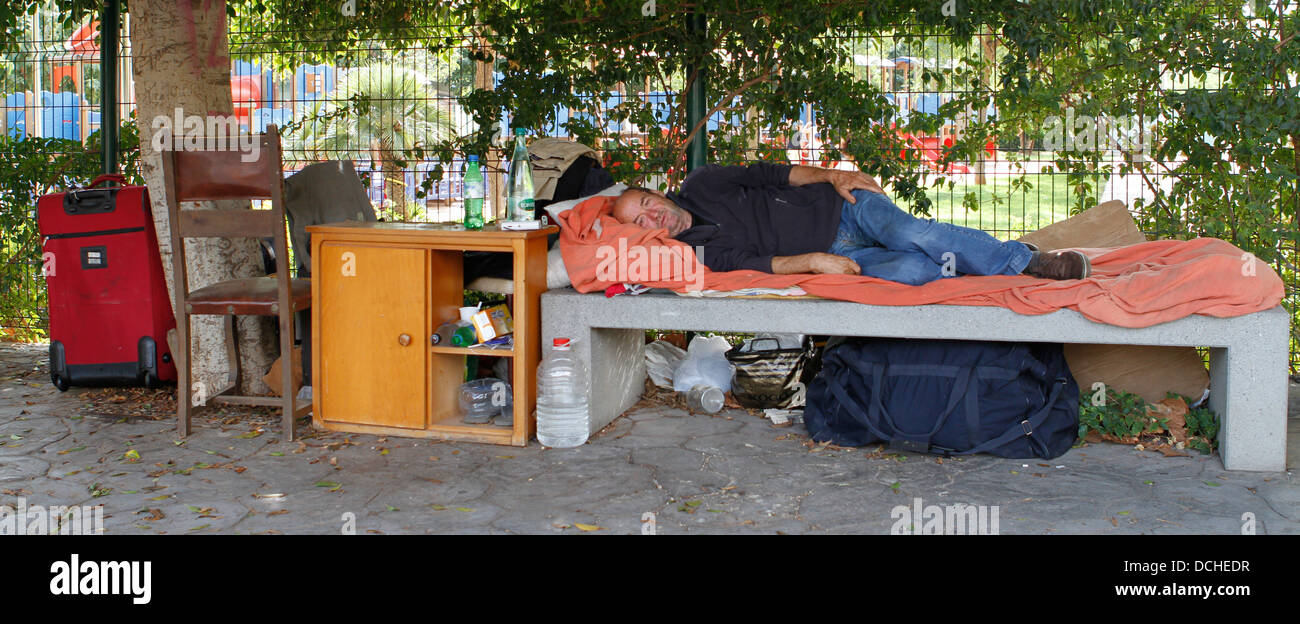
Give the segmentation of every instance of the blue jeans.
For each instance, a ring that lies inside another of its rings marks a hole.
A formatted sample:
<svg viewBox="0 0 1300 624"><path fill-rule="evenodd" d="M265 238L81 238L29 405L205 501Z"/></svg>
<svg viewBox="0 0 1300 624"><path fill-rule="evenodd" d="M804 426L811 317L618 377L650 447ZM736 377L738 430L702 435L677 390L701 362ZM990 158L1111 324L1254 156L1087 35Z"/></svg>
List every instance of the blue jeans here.
<svg viewBox="0 0 1300 624"><path fill-rule="evenodd" d="M940 278L961 275L1015 275L1021 273L1031 260L1032 252L1023 244L1013 241L1001 241L980 230L915 217L895 205L884 195L863 190L854 190L855 203L845 202L836 238L828 253L849 257L861 267L861 274L911 285L921 285Z"/></svg>

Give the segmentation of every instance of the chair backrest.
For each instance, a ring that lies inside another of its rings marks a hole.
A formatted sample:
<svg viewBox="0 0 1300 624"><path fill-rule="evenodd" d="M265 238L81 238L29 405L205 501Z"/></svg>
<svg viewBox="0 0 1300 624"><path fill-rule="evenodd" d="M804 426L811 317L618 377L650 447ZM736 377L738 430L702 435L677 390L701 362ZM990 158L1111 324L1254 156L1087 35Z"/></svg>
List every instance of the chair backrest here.
<svg viewBox="0 0 1300 624"><path fill-rule="evenodd" d="M277 126L269 125L264 135L252 135L255 149L241 149L237 136L198 139L197 149L163 150L162 156L166 201L168 207L174 263L183 275L177 277L178 291L189 286L181 280L185 271L184 239L189 238L239 238L243 237L272 238L278 274L288 276L288 270L280 138ZM229 200L270 200L271 210L235 209L228 210L208 209L179 210L181 202Z"/></svg>
<svg viewBox="0 0 1300 624"><path fill-rule="evenodd" d="M273 235L277 224L283 227L282 183L280 138L276 126L268 126L266 135L252 135L254 150L242 149L238 137L205 137L197 140L198 150L163 151L162 155L167 202L172 216L171 222L182 238L195 237L267 237ZM271 210L178 210L181 202L226 200L230 199L271 200Z"/></svg>

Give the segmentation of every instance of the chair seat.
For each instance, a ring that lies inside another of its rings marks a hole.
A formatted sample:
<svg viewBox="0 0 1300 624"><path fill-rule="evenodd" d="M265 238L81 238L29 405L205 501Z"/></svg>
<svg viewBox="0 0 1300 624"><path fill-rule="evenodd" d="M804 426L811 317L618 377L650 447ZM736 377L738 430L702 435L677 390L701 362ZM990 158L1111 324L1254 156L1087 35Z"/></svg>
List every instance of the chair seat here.
<svg viewBox="0 0 1300 624"><path fill-rule="evenodd" d="M272 276L231 280L210 285L188 293L187 300L187 314L213 314L258 315L269 316L278 314L273 308L278 302L277 277ZM310 308L311 298L310 279L292 279L290 300L294 311Z"/></svg>

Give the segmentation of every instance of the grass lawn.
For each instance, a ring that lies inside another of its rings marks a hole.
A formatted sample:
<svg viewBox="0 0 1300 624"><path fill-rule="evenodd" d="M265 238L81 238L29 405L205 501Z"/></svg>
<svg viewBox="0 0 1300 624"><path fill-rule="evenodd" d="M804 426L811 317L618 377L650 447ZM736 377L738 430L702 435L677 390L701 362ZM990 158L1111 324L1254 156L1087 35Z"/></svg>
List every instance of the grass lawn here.
<svg viewBox="0 0 1300 624"><path fill-rule="evenodd" d="M962 176L970 181L958 181L950 191L945 181L942 187L928 189L927 196L932 200L931 216L940 221L983 230L1003 239L1015 238L1070 216L1068 207L1077 195L1069 187L1064 174L1029 174L1027 178L1028 188L1012 188L1011 183L1015 176L988 176L986 185L974 185L972 176ZM967 194L973 194L979 210L968 210L963 204Z"/></svg>

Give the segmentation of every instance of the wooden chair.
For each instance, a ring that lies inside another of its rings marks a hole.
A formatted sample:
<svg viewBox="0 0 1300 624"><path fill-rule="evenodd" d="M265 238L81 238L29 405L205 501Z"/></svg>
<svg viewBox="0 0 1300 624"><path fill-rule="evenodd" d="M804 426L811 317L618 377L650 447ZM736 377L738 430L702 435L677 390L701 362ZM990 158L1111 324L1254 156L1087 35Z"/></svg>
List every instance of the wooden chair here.
<svg viewBox="0 0 1300 624"><path fill-rule="evenodd" d="M164 180L170 221L174 280L174 309L177 319L177 347L173 350L178 372L177 414L179 435L188 436L194 405L190 352L190 315L222 315L226 317L228 351L231 363L229 381L237 385L239 376L235 315L277 316L279 326L282 380L280 397L234 396L227 390L201 400L232 404L281 406L284 432L288 440L294 439L294 420L311 410L311 401L295 402L300 380L293 378L291 362L294 312L310 308L311 299L310 280L290 278L282 188L280 135L273 124L256 140L260 141L257 160L243 162L250 155L237 149L200 151L166 151L162 153ZM186 270L185 238L236 238L240 237L273 238L276 275L222 281L190 292ZM270 200L271 210L215 210L211 209L179 210L180 202L231 200Z"/></svg>

